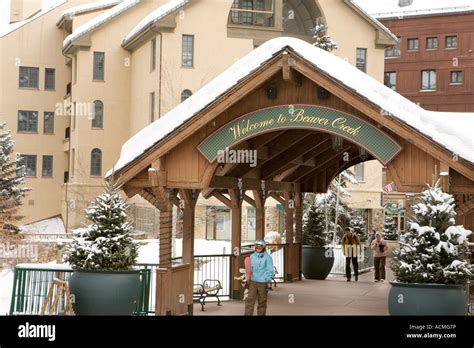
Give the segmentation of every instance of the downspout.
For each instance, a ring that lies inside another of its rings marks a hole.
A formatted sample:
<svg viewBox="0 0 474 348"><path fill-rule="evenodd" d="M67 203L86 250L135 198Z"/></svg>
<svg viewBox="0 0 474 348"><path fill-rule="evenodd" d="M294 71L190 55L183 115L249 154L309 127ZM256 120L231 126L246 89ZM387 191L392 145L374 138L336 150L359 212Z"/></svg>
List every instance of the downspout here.
<svg viewBox="0 0 474 348"><path fill-rule="evenodd" d="M159 66L159 78L158 85L159 89L158 94L158 120L161 116L161 106L162 100L161 102L162 90L162 66L163 50L162 46L163 44L163 40L162 33L158 31L152 30L154 29L152 26L151 31L159 35L160 39L160 53L159 57L160 61Z"/></svg>

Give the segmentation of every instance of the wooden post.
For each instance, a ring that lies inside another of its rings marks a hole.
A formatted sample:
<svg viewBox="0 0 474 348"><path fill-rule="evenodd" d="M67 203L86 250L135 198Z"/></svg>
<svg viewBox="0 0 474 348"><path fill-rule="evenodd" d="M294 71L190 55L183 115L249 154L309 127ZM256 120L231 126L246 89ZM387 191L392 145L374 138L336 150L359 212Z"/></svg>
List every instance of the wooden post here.
<svg viewBox="0 0 474 348"><path fill-rule="evenodd" d="M444 162L440 162L440 173L439 171L440 185L442 190L447 193L450 191L449 178L449 171L450 169L448 164Z"/></svg>
<svg viewBox="0 0 474 348"><path fill-rule="evenodd" d="M287 281L291 282L293 279L292 268L294 260L292 259L293 253L293 237L294 233L293 228L294 219L293 215L294 211L294 202L290 192L284 191L284 197L286 202L285 209L285 221L286 239L287 249L285 261L285 273L286 271L285 277Z"/></svg>
<svg viewBox="0 0 474 348"><path fill-rule="evenodd" d="M195 217L195 207L198 199L199 191L195 191L188 189L182 189L180 192L180 196L184 204L183 213L183 263L188 263L190 264L188 285L185 297L188 304L188 312L191 316L193 313L193 295L194 273L194 239Z"/></svg>
<svg viewBox="0 0 474 348"><path fill-rule="evenodd" d="M253 194L255 203L256 213L256 238L257 240L262 239L264 239L265 233L265 199L262 192L263 191L255 190L254 189Z"/></svg>
<svg viewBox="0 0 474 348"><path fill-rule="evenodd" d="M302 194L300 191L300 186L296 184L295 197L295 212L294 216L295 220L295 232L296 242L300 244L298 244L299 250L298 255L301 255L293 261L297 262L294 269L297 270L298 278L302 279L301 278L301 264L302 246L303 212L303 199Z"/></svg>
<svg viewBox="0 0 474 348"><path fill-rule="evenodd" d="M169 202L166 204L161 205L160 214L159 241L160 239L159 248L159 259L160 267L171 267L172 245L172 221L173 217L172 210L172 206Z"/></svg>
<svg viewBox="0 0 474 348"><path fill-rule="evenodd" d="M239 270L240 266L239 265L241 246L241 228L242 212L241 208L242 204L242 200L240 198L240 190L230 189L229 194L231 198L232 224L232 228L231 247L233 256L232 257L232 290L231 295L233 299L240 299L241 287L240 281L234 278L240 276Z"/></svg>

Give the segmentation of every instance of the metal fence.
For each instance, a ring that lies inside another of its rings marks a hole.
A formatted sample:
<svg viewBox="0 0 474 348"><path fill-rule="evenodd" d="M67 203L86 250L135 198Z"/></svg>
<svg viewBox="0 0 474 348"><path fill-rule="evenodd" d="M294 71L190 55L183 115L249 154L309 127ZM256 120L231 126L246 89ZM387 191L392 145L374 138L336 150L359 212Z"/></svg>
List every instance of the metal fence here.
<svg viewBox="0 0 474 348"><path fill-rule="evenodd" d="M374 266L373 259L373 253L371 249L366 245L362 245L362 251L358 258L358 263L359 273L363 273L368 272L372 270ZM345 271L346 259L342 252L340 245L333 247L334 259L334 264L330 274L345 275Z"/></svg>
<svg viewBox="0 0 474 348"><path fill-rule="evenodd" d="M46 304L46 313L49 313L50 308L57 293L57 288L53 287L53 292L52 297L49 303L45 303L47 294L54 279L58 279L68 281L73 272L72 268L66 265L24 264L20 264L15 267L14 275L12 296L10 308L10 315L38 315ZM141 286L139 299L137 305L135 315L145 315L149 307L150 289L151 280L150 275L150 271L145 269L140 271ZM64 309L66 301L65 295L63 292L59 297L59 303L53 311L53 315L60 315Z"/></svg>

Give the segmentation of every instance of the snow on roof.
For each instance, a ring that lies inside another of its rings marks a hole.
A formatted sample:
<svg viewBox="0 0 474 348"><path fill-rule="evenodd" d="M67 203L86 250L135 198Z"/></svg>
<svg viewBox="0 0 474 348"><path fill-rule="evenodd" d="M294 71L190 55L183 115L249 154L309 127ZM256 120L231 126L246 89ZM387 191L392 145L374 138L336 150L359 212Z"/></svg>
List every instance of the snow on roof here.
<svg viewBox="0 0 474 348"><path fill-rule="evenodd" d="M354 0L359 6L366 10L366 12L379 19L401 17L410 17L414 16L448 14L462 12L474 11L474 0L413 0L413 4L402 7L399 6L399 0Z"/></svg>
<svg viewBox="0 0 474 348"><path fill-rule="evenodd" d="M114 6L122 2L124 0L100 0L100 1L88 3L86 4L80 5L70 8L66 10L62 13L62 18L69 17L83 13L93 11L110 7Z"/></svg>
<svg viewBox="0 0 474 348"><path fill-rule="evenodd" d="M183 124L239 82L261 66L268 60L287 47L325 73L380 107L381 114L395 117L424 134L454 153L474 164L474 139L471 134L474 127L474 113L455 113L427 111L335 55L327 52L299 39L286 37L269 40L236 62L229 68L199 90L189 98L130 138L122 147L120 157L114 167L114 171L120 170ZM107 177L113 172L109 170ZM461 124L456 122L463 120Z"/></svg>
<svg viewBox="0 0 474 348"><path fill-rule="evenodd" d="M107 22L131 8L138 4L142 0L124 0L119 4L82 25L78 27L75 31L65 38L63 45L63 49L70 45L74 40L90 32L96 28Z"/></svg>
<svg viewBox="0 0 474 348"><path fill-rule="evenodd" d="M128 33L124 40L124 45L131 40L137 35L144 31L147 27L152 25L169 14L172 13L183 6L189 2L189 0L170 0L169 2L161 6L147 15L143 20L139 22L137 26Z"/></svg>
<svg viewBox="0 0 474 348"><path fill-rule="evenodd" d="M56 2L50 6L47 7L37 13L33 16L25 20L10 24L6 26L0 28L0 38L5 36L20 28L29 23L39 18L60 6L67 2L67 0L63 0Z"/></svg>

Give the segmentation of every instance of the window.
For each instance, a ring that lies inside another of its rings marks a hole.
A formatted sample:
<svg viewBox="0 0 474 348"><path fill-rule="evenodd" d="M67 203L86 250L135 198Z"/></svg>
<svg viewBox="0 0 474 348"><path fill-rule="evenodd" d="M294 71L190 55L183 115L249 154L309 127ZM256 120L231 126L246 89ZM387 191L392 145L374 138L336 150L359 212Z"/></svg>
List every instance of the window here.
<svg viewBox="0 0 474 348"><path fill-rule="evenodd" d="M70 157L71 165L71 177L74 177L75 171L75 150L74 147L71 151L71 159Z"/></svg>
<svg viewBox="0 0 474 348"><path fill-rule="evenodd" d="M155 120L155 93L153 92L151 93L150 94L150 122L154 122Z"/></svg>
<svg viewBox="0 0 474 348"><path fill-rule="evenodd" d="M156 68L156 38L153 38L151 41L151 71L154 71Z"/></svg>
<svg viewBox="0 0 474 348"><path fill-rule="evenodd" d="M356 180L359 181L364 181L364 162L360 163L358 163L358 164L354 166L354 171Z"/></svg>
<svg viewBox="0 0 474 348"><path fill-rule="evenodd" d="M422 72L422 80L421 89L424 90L436 90L436 70L425 70L423 71Z"/></svg>
<svg viewBox="0 0 474 348"><path fill-rule="evenodd" d="M356 57L356 67L360 70L364 72L366 72L367 54L367 49L363 48L357 48Z"/></svg>
<svg viewBox="0 0 474 348"><path fill-rule="evenodd" d="M391 58L400 57L401 53L400 52L400 37L398 37L398 41L397 45L385 48L385 57L387 58Z"/></svg>
<svg viewBox="0 0 474 348"><path fill-rule="evenodd" d="M453 84L462 84L463 82L463 72L461 71L452 71L451 74L450 83Z"/></svg>
<svg viewBox="0 0 474 348"><path fill-rule="evenodd" d="M55 90L55 69L50 68L46 68L45 71L45 90Z"/></svg>
<svg viewBox="0 0 474 348"><path fill-rule="evenodd" d="M445 44L446 48L450 49L457 48L457 36L446 36L446 40Z"/></svg>
<svg viewBox="0 0 474 348"><path fill-rule="evenodd" d="M93 80L98 81L104 81L105 65L105 53L101 52L94 52L93 71Z"/></svg>
<svg viewBox="0 0 474 348"><path fill-rule="evenodd" d="M395 72L385 72L384 77L384 82L385 86L386 86L392 89L392 90L396 90L396 85L397 73Z"/></svg>
<svg viewBox="0 0 474 348"><path fill-rule="evenodd" d="M21 176L30 177L35 177L36 175L36 160L37 156L35 155L20 155L20 161L16 163L18 163L20 167L19 169L17 166L17 175Z"/></svg>
<svg viewBox="0 0 474 348"><path fill-rule="evenodd" d="M34 111L20 111L22 110L18 111L18 132L37 132L38 130L38 112Z"/></svg>
<svg viewBox="0 0 474 348"><path fill-rule="evenodd" d="M240 12L240 22L244 24L252 24L253 22L253 13L251 12L244 11ZM253 10L253 1L251 0L242 0L241 3L240 9L246 10L250 11Z"/></svg>
<svg viewBox="0 0 474 348"><path fill-rule="evenodd" d="M211 240L231 240L231 218L230 209L226 208L216 207L210 206L207 208L206 221L206 239Z"/></svg>
<svg viewBox="0 0 474 348"><path fill-rule="evenodd" d="M98 100L94 101L94 107L92 123L92 128L103 128L103 113L104 109L103 102Z"/></svg>
<svg viewBox="0 0 474 348"><path fill-rule="evenodd" d="M185 67L193 67L194 63L194 36L192 35L183 35L182 38L182 66Z"/></svg>
<svg viewBox="0 0 474 348"><path fill-rule="evenodd" d="M75 54L73 60L73 84L76 84L77 80L77 73L78 59L77 54Z"/></svg>
<svg viewBox="0 0 474 348"><path fill-rule="evenodd" d="M419 48L419 42L418 38L411 38L413 39L408 39L408 51L417 51Z"/></svg>
<svg viewBox="0 0 474 348"><path fill-rule="evenodd" d="M155 222L155 208L141 207L135 206L135 218L134 220L135 224L134 228L138 231L153 234L157 229L157 225Z"/></svg>
<svg viewBox="0 0 474 348"><path fill-rule="evenodd" d="M53 175L53 156L49 155L43 155L42 170L42 176L45 177L52 177Z"/></svg>
<svg viewBox="0 0 474 348"><path fill-rule="evenodd" d="M181 102L185 101L187 99L192 96L192 92L190 90L186 89L182 91L181 96Z"/></svg>
<svg viewBox="0 0 474 348"><path fill-rule="evenodd" d="M426 49L433 49L433 50L438 48L438 38L436 37L428 37L426 40Z"/></svg>
<svg viewBox="0 0 474 348"><path fill-rule="evenodd" d="M43 133L46 134L53 134L54 132L54 112L45 112L44 114L44 118Z"/></svg>
<svg viewBox="0 0 474 348"><path fill-rule="evenodd" d="M31 67L20 67L19 70L19 87L22 88L33 88L38 89L39 87L39 68Z"/></svg>
<svg viewBox="0 0 474 348"><path fill-rule="evenodd" d="M101 176L102 168L102 153L100 149L94 148L91 152L91 176Z"/></svg>

